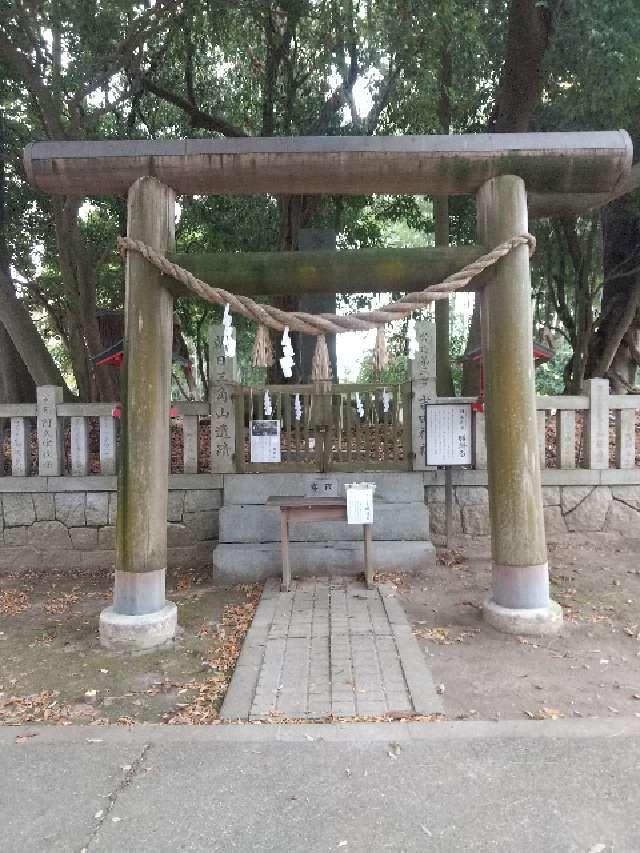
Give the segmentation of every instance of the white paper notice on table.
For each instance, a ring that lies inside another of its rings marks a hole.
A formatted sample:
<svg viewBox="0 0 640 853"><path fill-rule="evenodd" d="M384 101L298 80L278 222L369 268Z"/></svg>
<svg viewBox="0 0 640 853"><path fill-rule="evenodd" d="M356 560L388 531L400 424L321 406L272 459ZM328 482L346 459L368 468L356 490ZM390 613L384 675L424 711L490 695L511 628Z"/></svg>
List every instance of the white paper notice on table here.
<svg viewBox="0 0 640 853"><path fill-rule="evenodd" d="M347 520L348 524L373 524L373 489L366 487L351 486L346 492L347 498Z"/></svg>
<svg viewBox="0 0 640 853"><path fill-rule="evenodd" d="M442 466L463 465L470 465L472 461L471 454L471 406L467 404L427 404L425 421L426 433L426 464Z"/></svg>
<svg viewBox="0 0 640 853"><path fill-rule="evenodd" d="M277 463L281 461L280 437L280 422L276 420L250 420L250 455L252 463Z"/></svg>

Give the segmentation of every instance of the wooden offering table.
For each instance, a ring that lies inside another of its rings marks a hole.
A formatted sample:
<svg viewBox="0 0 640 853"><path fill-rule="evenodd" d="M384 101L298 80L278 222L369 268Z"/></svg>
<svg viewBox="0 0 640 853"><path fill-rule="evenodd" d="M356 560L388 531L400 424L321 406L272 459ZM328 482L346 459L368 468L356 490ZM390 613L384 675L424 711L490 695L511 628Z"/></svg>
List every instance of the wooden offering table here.
<svg viewBox="0 0 640 853"><path fill-rule="evenodd" d="M289 522L300 520L312 521L323 520L347 520L347 498L333 497L270 497L266 503L270 505L277 505L280 509L280 518L282 561L282 591L289 591L291 584L291 569L289 557ZM371 524L363 524L364 563L366 584L369 589L373 586L373 571L370 560L372 539Z"/></svg>

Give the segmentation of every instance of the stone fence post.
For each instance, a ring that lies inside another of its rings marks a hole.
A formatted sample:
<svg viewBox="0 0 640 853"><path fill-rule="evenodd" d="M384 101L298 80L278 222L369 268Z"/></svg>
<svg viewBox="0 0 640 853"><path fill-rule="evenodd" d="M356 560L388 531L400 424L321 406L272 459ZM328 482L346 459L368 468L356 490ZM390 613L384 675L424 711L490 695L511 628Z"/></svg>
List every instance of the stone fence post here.
<svg viewBox="0 0 640 853"><path fill-rule="evenodd" d="M425 457L426 433L425 403L436 398L436 325L434 321L416 321L416 334L419 344L419 351L415 359L410 362L410 378L412 382L412 439L411 444L413 456L412 470L423 470L427 469Z"/></svg>
<svg viewBox="0 0 640 853"><path fill-rule="evenodd" d="M589 399L589 408L586 419L584 433L585 467L589 469L607 469L609 465L609 380L601 378L595 378L586 381L586 388Z"/></svg>
<svg viewBox="0 0 640 853"><path fill-rule="evenodd" d="M62 448L62 431L57 414L57 405L63 402L63 389L56 386L49 385L36 387L36 402L39 470L39 477L61 476L63 455Z"/></svg>
<svg viewBox="0 0 640 853"><path fill-rule="evenodd" d="M215 473L231 473L235 471L236 435L236 423L235 406L233 398L239 376L237 358L229 358L225 356L223 342L223 324L211 324L208 331L209 355L208 386L211 415L210 462L210 472Z"/></svg>
<svg viewBox="0 0 640 853"><path fill-rule="evenodd" d="M487 470L487 456L485 430L485 416L484 411L473 411L473 467L477 470Z"/></svg>
<svg viewBox="0 0 640 853"><path fill-rule="evenodd" d="M13 477L27 477L31 472L31 447L30 443L31 433L31 427L29 418L19 416L11 417L11 473ZM2 476L4 460L0 449L0 476Z"/></svg>

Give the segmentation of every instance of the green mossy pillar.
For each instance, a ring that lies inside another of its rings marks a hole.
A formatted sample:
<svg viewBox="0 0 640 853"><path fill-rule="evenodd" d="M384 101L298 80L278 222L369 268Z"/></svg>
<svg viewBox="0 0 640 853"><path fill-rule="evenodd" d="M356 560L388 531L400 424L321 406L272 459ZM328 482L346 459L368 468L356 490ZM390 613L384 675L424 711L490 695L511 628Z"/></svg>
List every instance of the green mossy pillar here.
<svg viewBox="0 0 640 853"><path fill-rule="evenodd" d="M103 645L135 649L155 647L175 636L176 606L165 600L165 578L167 559L167 518L170 390L173 314L173 297L163 284L162 275L136 252L127 254L125 309L125 354L122 373L122 411L118 482L117 553L113 606L101 614L100 633ZM153 178L138 179L128 191L128 235L163 253L173 249L175 229L175 192Z"/></svg>
<svg viewBox="0 0 640 853"><path fill-rule="evenodd" d="M528 247L522 244L493 267L481 297L482 339L486 410L486 442L492 542L492 591L484 609L485 619L499 629L517 633L541 633L557 629L561 623L560 608L550 601L540 468L537 442L534 367L532 348L532 305ZM488 246L496 246L510 237L528 233L527 199L523 179L513 176L503 176L486 182L477 194L477 231Z"/></svg>

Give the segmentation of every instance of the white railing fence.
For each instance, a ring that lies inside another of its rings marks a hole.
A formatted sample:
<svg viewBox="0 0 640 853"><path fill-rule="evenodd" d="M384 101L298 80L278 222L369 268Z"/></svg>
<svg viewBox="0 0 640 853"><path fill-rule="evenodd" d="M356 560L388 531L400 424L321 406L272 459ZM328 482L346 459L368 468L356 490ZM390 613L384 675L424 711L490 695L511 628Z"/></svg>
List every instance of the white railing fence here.
<svg viewBox="0 0 640 853"><path fill-rule="evenodd" d="M62 390L53 386L38 387L36 404L18 404L0 405L0 476L22 477L35 476L58 477L115 476L117 467L117 451L120 425L118 408L115 404L92 403L62 403ZM196 474L206 469L210 407L207 402L174 402L172 406L169 464L174 473Z"/></svg>
<svg viewBox="0 0 640 853"><path fill-rule="evenodd" d="M601 470L610 468L634 469L640 461L637 444L637 422L640 409L640 395L610 395L608 381L604 379L587 380L585 396L537 396L537 417L539 453L542 468L573 469L579 467L591 470ZM484 414L475 412L474 438L475 442L474 468L486 468L486 449L484 441Z"/></svg>
<svg viewBox="0 0 640 853"><path fill-rule="evenodd" d="M63 403L61 388L45 386L37 389L37 404L0 405L0 476L25 477L37 475L51 477L113 476L116 472L119 420L112 404ZM610 395L607 379L592 379L587 382L585 396L541 396L537 398L538 431L541 465L547 468L600 470L609 468L634 469L640 461L637 424L640 408L640 395ZM210 454L211 406L208 402L181 402L172 403L170 454L169 465L173 473L193 474L218 471L216 454ZM483 412L473 412L474 467L479 470L486 468L486 451ZM473 402L472 398L455 398L455 402Z"/></svg>

